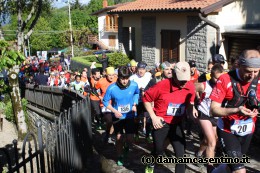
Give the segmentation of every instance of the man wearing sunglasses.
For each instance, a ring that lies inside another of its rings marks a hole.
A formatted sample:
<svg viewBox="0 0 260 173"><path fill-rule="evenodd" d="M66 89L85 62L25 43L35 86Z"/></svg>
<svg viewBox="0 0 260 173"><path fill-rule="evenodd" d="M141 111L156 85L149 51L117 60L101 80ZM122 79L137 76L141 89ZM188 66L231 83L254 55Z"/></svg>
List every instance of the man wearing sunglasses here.
<svg viewBox="0 0 260 173"><path fill-rule="evenodd" d="M246 153L249 147L255 128L255 124L257 117L259 109L259 103L257 99L260 97L260 81L259 77L260 63L260 53L256 50L245 50L239 58L239 67L236 69L220 76L210 96L211 101L212 99L211 107L210 111L213 116L219 117L217 124L217 131L219 138L220 143L225 153L228 157L237 158L242 158ZM245 167L243 163L238 163L234 164L229 164L225 169L230 169L234 173L246 173ZM220 166L211 172L221 172Z"/></svg>

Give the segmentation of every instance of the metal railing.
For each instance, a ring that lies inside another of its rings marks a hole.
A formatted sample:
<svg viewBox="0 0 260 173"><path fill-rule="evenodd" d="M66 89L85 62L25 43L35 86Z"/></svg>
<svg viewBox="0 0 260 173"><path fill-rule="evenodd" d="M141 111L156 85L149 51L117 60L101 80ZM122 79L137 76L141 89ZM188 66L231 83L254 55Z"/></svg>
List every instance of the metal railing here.
<svg viewBox="0 0 260 173"><path fill-rule="evenodd" d="M43 109L44 103L35 101L38 98L31 98L30 103L34 99L36 107L30 104L28 106L28 115L32 126L31 131L26 136L23 141L22 147L22 152L20 155L16 139L13 142L12 147L4 148L0 148L0 172L4 171L9 173L16 172L34 172L45 173L60 172L64 173L71 172L81 172L86 171L86 164L92 157L92 137L91 118L90 101L88 97L77 100L70 101L71 106L66 109L57 116L55 111L52 113L46 113ZM71 94L69 98L78 97L77 93L64 91L63 99L66 98L66 94ZM37 89L28 88L29 92L39 92L34 94L38 96L38 93L45 93L46 87L41 91ZM60 94L60 92L55 91L54 94ZM46 92L48 95L49 91Z"/></svg>
<svg viewBox="0 0 260 173"><path fill-rule="evenodd" d="M66 88L58 87L43 86L41 85L37 86L29 84L26 87L25 93L25 97L27 100L29 105L29 109L31 109L35 108L36 113L38 111L42 112L44 109L44 113L56 115L58 115L63 111L71 107L72 105L72 100L78 101L87 98L75 90L70 90Z"/></svg>

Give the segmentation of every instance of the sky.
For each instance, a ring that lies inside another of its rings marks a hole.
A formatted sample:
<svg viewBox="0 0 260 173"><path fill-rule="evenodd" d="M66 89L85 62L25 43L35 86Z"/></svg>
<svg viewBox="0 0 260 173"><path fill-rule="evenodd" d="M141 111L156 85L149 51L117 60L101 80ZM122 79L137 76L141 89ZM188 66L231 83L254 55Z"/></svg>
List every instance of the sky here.
<svg viewBox="0 0 260 173"><path fill-rule="evenodd" d="M67 1L69 0L54 0L53 6L59 8L60 8L67 5ZM88 4L90 0L79 0L80 3L84 4ZM70 0L72 1L74 0Z"/></svg>

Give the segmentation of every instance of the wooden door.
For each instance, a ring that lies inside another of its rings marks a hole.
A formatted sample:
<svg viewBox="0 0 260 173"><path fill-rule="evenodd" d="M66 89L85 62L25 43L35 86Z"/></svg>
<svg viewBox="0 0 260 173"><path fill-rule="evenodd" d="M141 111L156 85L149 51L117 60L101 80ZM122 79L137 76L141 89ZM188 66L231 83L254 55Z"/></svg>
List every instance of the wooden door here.
<svg viewBox="0 0 260 173"><path fill-rule="evenodd" d="M116 45L116 36L114 35L110 35L108 36L109 38L109 47L115 47Z"/></svg>
<svg viewBox="0 0 260 173"><path fill-rule="evenodd" d="M161 33L161 62L174 60L178 62L179 60L179 49L180 31L178 30L162 30Z"/></svg>

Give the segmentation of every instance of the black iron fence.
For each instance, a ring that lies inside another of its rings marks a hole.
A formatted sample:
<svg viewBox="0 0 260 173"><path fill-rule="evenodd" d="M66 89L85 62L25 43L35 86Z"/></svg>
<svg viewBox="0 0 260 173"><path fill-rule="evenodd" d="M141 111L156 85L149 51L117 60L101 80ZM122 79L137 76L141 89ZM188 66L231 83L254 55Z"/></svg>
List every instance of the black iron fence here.
<svg viewBox="0 0 260 173"><path fill-rule="evenodd" d="M43 97L48 98L44 93L58 95L56 98L62 99L61 103L68 98L78 97L78 93L70 92L67 95L71 94L70 96L66 96L66 90L64 95L62 96L59 91L51 91L45 88L41 91L38 89L28 87L27 96L30 96L28 108L29 119L32 126L31 131L26 136L21 147L21 153L16 140L13 141L13 144L0 149L0 172L37 172L41 173L50 172L48 173L56 172L60 173L75 172L87 172L86 164L92 159L92 135L91 120L90 101L88 97L87 98L81 97L77 102L74 100L69 103L71 106L66 109L57 116L59 106L55 107L48 103L47 108L44 108L45 102L38 101ZM40 94L42 97L38 98Z"/></svg>

